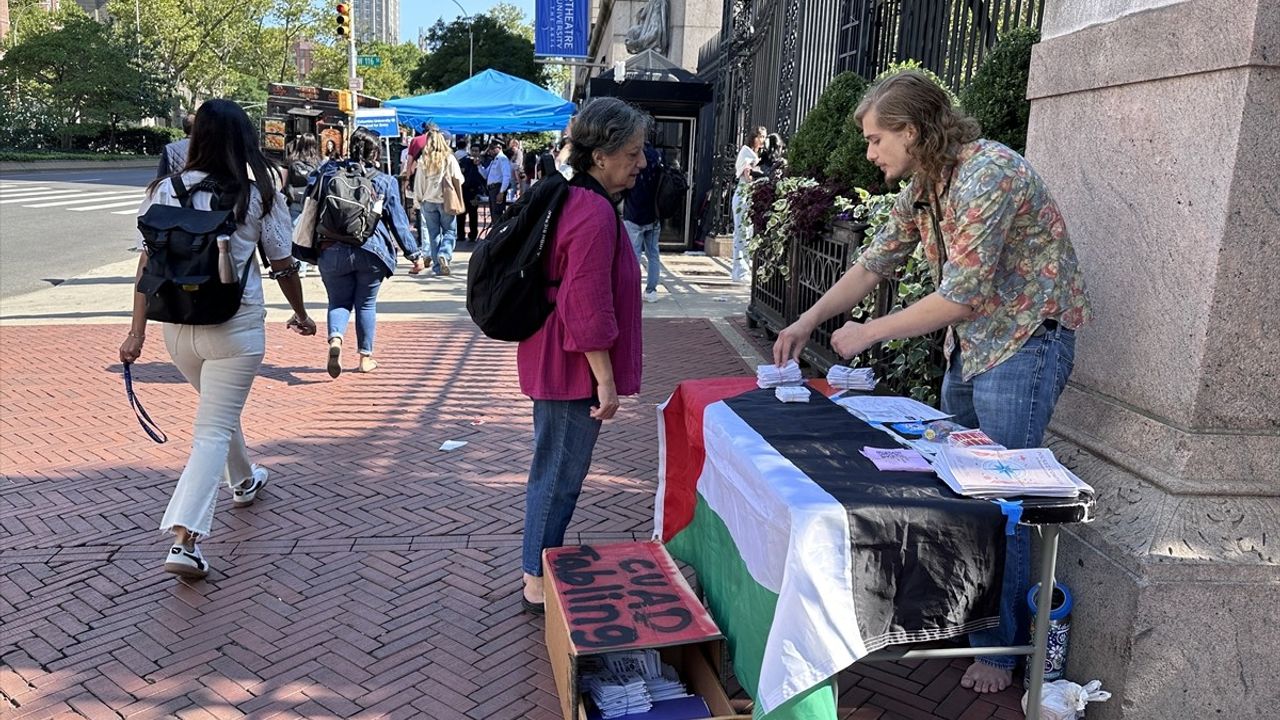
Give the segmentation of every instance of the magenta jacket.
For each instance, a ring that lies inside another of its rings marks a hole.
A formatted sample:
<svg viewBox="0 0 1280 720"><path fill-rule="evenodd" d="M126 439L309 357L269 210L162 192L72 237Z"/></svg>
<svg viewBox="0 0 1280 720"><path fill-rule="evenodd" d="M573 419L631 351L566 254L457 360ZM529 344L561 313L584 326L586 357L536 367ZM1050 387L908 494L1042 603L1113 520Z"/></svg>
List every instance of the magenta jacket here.
<svg viewBox="0 0 1280 720"><path fill-rule="evenodd" d="M519 343L517 358L521 392L536 400L578 400L594 397L596 384L584 352L609 350L618 396L633 395L640 391L642 364L640 269L629 238L613 206L602 194L576 184L570 189L544 260L548 278L561 284L549 292L556 306L539 332Z"/></svg>

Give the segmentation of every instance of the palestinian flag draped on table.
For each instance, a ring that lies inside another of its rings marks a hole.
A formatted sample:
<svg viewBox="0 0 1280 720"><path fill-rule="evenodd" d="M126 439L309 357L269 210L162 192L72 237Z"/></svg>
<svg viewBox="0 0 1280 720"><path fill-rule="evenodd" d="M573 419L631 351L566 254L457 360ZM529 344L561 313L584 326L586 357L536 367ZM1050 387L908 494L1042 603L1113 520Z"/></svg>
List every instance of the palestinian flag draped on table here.
<svg viewBox="0 0 1280 720"><path fill-rule="evenodd" d="M658 409L660 461L655 527L673 555L694 567L711 611L728 638L737 678L757 702L757 715L785 709L771 717L808 718L835 716L828 680L862 656L889 645L955 637L997 624L1004 552L1004 520L997 505L956 496L931 473L881 473L861 453L862 447L895 447L892 438L862 422L815 390L809 403L782 404L748 377L687 381Z"/></svg>

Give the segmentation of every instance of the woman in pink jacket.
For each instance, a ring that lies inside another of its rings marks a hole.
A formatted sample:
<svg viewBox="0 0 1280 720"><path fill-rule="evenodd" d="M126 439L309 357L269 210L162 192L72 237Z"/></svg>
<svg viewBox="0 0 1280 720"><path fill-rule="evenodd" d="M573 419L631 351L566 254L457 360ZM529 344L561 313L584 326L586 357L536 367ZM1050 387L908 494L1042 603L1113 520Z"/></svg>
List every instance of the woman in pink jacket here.
<svg viewBox="0 0 1280 720"><path fill-rule="evenodd" d="M534 401L534 454L528 479L522 556L524 609L529 612L542 613L544 598L541 562L542 549L561 546L587 471L602 422L615 416L621 396L639 393L642 362L640 272L616 207L620 194L631 187L645 164L643 146L651 123L648 115L617 98L598 98L585 104L573 122L574 136L569 161L575 172L549 251L544 256L548 278L555 284L555 308L541 329L518 346L520 389Z"/></svg>

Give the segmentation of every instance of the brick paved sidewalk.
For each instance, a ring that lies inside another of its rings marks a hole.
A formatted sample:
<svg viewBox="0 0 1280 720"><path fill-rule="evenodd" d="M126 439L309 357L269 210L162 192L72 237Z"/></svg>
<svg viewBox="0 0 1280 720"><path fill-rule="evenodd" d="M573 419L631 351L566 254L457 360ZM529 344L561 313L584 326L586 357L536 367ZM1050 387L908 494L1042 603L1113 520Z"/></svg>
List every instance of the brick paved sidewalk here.
<svg viewBox="0 0 1280 720"><path fill-rule="evenodd" d="M531 434L530 405L517 391L513 346L479 339L468 322L421 321L379 324L379 371L331 381L322 369L323 341L270 328L268 358L246 409L244 425L254 459L273 469L272 481L254 506L233 511L224 495L206 551L214 570L204 582L179 581L159 570L167 541L155 530L189 446L195 395L171 366L156 332L135 372L139 395L171 441L162 447L146 440L126 404L115 356L124 326L0 326L0 482L0 718L401 717L552 720L560 715L542 638L542 622L521 613L517 598L524 481ZM707 320L646 320L646 392L624 402L619 419L605 426L568 541L648 538L656 470L654 406L684 377L741 374L750 370ZM854 718L1018 718L1016 690L981 699L955 686L964 663L935 662L874 665L842 676L842 704ZM468 446L450 453L437 450L444 440L467 440Z"/></svg>

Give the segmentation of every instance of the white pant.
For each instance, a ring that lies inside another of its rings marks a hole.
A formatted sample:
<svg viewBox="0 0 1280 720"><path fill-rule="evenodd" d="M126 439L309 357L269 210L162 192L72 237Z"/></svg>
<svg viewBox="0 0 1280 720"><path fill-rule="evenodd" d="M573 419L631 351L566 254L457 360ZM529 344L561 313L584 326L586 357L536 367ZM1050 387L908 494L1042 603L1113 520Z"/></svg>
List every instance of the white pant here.
<svg viewBox="0 0 1280 720"><path fill-rule="evenodd" d="M220 479L232 487L253 475L240 425L242 410L265 353L265 309L260 306L244 306L232 319L220 325L204 326L164 324L165 343L175 365L198 392L199 398L193 431L192 450L160 525L162 532L181 526L204 538L210 534Z"/></svg>
<svg viewBox="0 0 1280 720"><path fill-rule="evenodd" d="M731 209L734 223L731 277L732 282L739 282L745 279L749 274L750 266L747 250L747 244L754 232L750 220L746 215L745 205L748 201L744 196L747 191L741 183L735 189L732 195Z"/></svg>

